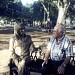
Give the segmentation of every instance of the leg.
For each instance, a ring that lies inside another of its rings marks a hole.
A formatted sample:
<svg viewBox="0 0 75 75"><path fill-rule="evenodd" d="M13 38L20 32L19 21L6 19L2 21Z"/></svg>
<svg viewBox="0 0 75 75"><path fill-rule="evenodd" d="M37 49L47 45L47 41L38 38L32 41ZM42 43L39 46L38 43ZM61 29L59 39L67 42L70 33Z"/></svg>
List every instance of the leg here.
<svg viewBox="0 0 75 75"><path fill-rule="evenodd" d="M22 62L20 62L19 75L30 75L30 73L28 63L20 61Z"/></svg>
<svg viewBox="0 0 75 75"><path fill-rule="evenodd" d="M46 69L43 73L42 71L42 75L50 75L49 69Z"/></svg>
<svg viewBox="0 0 75 75"><path fill-rule="evenodd" d="M18 75L18 74L17 70L14 70L14 74L17 75Z"/></svg>
<svg viewBox="0 0 75 75"><path fill-rule="evenodd" d="M10 70L10 75L13 75L13 70Z"/></svg>
<svg viewBox="0 0 75 75"><path fill-rule="evenodd" d="M25 75L30 75L30 73L28 63L26 63L25 66Z"/></svg>
<svg viewBox="0 0 75 75"><path fill-rule="evenodd" d="M75 75L75 66L73 66L70 64L69 64L66 66L65 75Z"/></svg>
<svg viewBox="0 0 75 75"><path fill-rule="evenodd" d="M53 66L51 61L49 61L47 65L44 66L45 68L43 72L42 71L42 75L48 75L52 74L55 75L53 74L55 71L54 66Z"/></svg>

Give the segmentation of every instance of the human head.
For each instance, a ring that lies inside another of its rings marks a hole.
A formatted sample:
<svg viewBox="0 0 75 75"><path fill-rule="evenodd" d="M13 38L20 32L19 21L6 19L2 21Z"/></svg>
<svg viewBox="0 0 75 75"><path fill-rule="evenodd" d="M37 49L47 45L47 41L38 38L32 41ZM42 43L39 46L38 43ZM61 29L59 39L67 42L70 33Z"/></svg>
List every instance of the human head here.
<svg viewBox="0 0 75 75"><path fill-rule="evenodd" d="M60 38L64 35L65 31L64 25L62 24L58 24L54 27L53 32L53 36L56 38Z"/></svg>
<svg viewBox="0 0 75 75"><path fill-rule="evenodd" d="M25 36L25 26L24 25L20 23L16 23L16 25L14 27L14 35L19 36L17 37Z"/></svg>

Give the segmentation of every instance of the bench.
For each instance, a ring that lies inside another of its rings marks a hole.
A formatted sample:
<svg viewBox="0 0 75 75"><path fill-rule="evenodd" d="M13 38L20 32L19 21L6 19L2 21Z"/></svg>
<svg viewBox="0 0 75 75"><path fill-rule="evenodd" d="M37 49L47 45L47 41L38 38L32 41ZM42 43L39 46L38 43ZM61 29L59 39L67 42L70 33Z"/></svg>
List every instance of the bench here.
<svg viewBox="0 0 75 75"><path fill-rule="evenodd" d="M43 47L46 45L42 44L44 45L40 46L38 50L34 52L31 52L30 54L31 58L31 62L29 66L30 72L36 72L42 74L42 73L46 68L47 67L42 67L42 63L44 60L43 61L45 54L45 50L44 52ZM72 63L73 69L68 72L73 72L71 73L75 74L75 59L74 61L75 53L74 56L70 57L72 58ZM74 43L74 42L73 41L73 43Z"/></svg>
<svg viewBox="0 0 75 75"><path fill-rule="evenodd" d="M43 68L42 66L42 62L45 60L41 59L37 58L38 59L32 59L32 60L29 66L30 66L30 72L36 72L42 74L42 71L43 73L46 69L46 64ZM75 60L74 59L75 55L70 57L72 58L72 61L70 66L73 68L69 70L69 74L71 75L75 75ZM36 57L36 56L35 55L35 57ZM43 56L43 58L44 58L44 57Z"/></svg>
<svg viewBox="0 0 75 75"><path fill-rule="evenodd" d="M41 53L43 52L41 51L39 51L39 54L40 54L39 57L37 56L38 54L37 55L38 51L37 51L33 53L32 52L31 59L32 59L30 65L29 63L29 68L30 72L36 73L34 72L39 73L41 74L39 75L43 74L41 73L44 72L46 70L46 66L42 67L42 63L44 60L43 61L44 56L45 55ZM73 60L72 65L73 67L74 68L70 70L69 73L73 73L73 75L75 74L75 61ZM42 55L43 55L43 56L42 58L41 54ZM72 56L73 59L75 58Z"/></svg>

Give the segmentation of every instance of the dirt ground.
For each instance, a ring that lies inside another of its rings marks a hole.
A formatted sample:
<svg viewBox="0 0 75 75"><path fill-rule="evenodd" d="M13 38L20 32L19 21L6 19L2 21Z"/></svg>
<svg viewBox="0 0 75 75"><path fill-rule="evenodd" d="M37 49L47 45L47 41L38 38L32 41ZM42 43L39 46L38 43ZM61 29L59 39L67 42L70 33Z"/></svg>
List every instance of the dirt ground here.
<svg viewBox="0 0 75 75"><path fill-rule="evenodd" d="M0 34L0 50L7 49L8 49L9 40L10 36L13 36L9 34Z"/></svg>
<svg viewBox="0 0 75 75"><path fill-rule="evenodd" d="M9 29L5 30L0 30L0 50L8 49L9 47L9 40L13 35L13 31L11 30L10 32ZM33 41L35 45L39 45L40 42L40 46L44 41L48 41L46 40L48 39L50 35L49 34L45 32L33 31L29 31L25 33L31 35ZM37 43L36 44L36 42L37 42Z"/></svg>
<svg viewBox="0 0 75 75"><path fill-rule="evenodd" d="M32 30L27 30L26 34L28 34L32 36L32 39L35 45L35 46L40 45L44 42L47 42L50 36L51 36L50 33L40 31ZM0 29L0 50L7 49L8 49L9 45L9 40L11 36L12 38L13 34L13 28L9 27L8 28L4 29L6 30ZM73 33L68 33L67 35L70 39L75 40L75 36L68 36L72 34ZM75 44L75 43L74 42L74 44Z"/></svg>

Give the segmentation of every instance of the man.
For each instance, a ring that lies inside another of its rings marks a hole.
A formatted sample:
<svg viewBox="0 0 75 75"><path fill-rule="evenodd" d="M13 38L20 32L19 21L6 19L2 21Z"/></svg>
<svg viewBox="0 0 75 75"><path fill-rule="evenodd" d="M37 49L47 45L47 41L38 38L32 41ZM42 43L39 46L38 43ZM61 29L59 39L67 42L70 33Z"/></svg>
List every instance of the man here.
<svg viewBox="0 0 75 75"><path fill-rule="evenodd" d="M65 29L63 25L61 24L59 24L55 26L53 30L53 36L48 44L47 49L45 56L44 62L43 62L42 66L44 66L44 64L47 64L47 68L46 71L44 71L42 75L49 75L51 73L55 75L66 75L66 70L67 66L70 61L72 54L73 56L73 51L72 44L70 40L70 38L69 40L66 36L65 38L65 34L63 33L65 33ZM49 55L50 57L50 61L48 61Z"/></svg>
<svg viewBox="0 0 75 75"><path fill-rule="evenodd" d="M9 50L10 50L12 54L12 58L16 65L17 65L18 69L18 75L30 75L29 69L28 65L30 61L30 48L32 45L34 51L35 49L35 47L31 39L31 36L30 35L26 35L25 33L25 29L23 25L18 23L19 24L15 25L14 30L14 37L11 38L9 44Z"/></svg>

